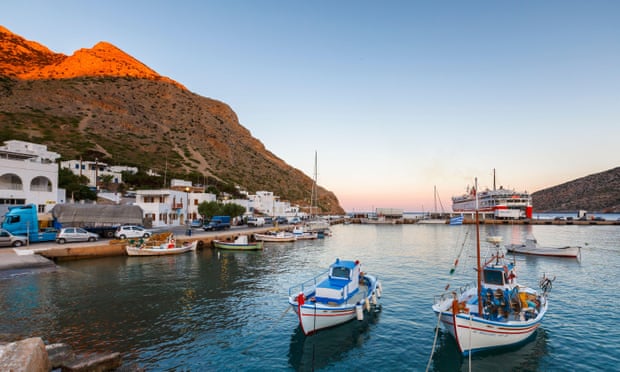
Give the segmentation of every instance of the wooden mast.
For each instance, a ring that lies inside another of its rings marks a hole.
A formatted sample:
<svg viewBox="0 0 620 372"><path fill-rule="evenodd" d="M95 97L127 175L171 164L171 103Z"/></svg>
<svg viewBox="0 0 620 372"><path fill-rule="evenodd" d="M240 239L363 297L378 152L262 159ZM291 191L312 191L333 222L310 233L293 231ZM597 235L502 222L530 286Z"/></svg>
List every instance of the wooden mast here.
<svg viewBox="0 0 620 372"><path fill-rule="evenodd" d="M477 178L475 178L475 204L476 216L475 220L476 228L476 245L477 267L477 285L478 307L478 312L479 316L483 316L482 296L481 298L482 286L482 270L480 262L480 241L479 222L478 189L477 182Z"/></svg>

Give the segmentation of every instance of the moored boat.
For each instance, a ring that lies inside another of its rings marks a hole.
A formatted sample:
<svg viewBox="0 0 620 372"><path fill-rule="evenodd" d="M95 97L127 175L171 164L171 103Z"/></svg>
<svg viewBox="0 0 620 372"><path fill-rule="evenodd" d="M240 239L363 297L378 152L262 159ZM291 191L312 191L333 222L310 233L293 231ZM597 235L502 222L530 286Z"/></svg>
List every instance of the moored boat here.
<svg viewBox="0 0 620 372"><path fill-rule="evenodd" d="M517 283L514 263L508 262L500 252L496 252L485 262L481 264L478 212L476 212L476 233L477 281L474 285L461 288L460 290L447 292L436 298L432 308L444 328L454 337L461 353L465 355L485 350L516 345L526 341L533 335L541 323L548 307L547 297L552 285L552 280L543 276L540 282L541 291Z"/></svg>
<svg viewBox="0 0 620 372"><path fill-rule="evenodd" d="M303 227L305 226L301 226L297 225L299 226L295 226L292 232L295 236L297 241L298 240L311 240L316 239L319 237L319 233L315 231L308 231Z"/></svg>
<svg viewBox="0 0 620 372"><path fill-rule="evenodd" d="M581 246L566 246L560 247L540 246L535 238L529 238L520 244L511 244L505 245L507 252L521 254L544 256L578 258L580 255Z"/></svg>
<svg viewBox="0 0 620 372"><path fill-rule="evenodd" d="M137 241L131 241L125 248L127 255L132 256L149 256L170 255L179 254L191 251L195 251L198 243L197 239L191 242L184 242L180 244L176 242L172 234L168 234L163 241L154 235L152 238L146 240L140 239Z"/></svg>
<svg viewBox="0 0 620 372"><path fill-rule="evenodd" d="M363 320L365 312L379 309L378 300L381 296L381 285L376 277L362 272L360 262L337 259L326 272L295 286L289 288L289 304L297 314L300 326L305 336L321 329L332 327L349 321L355 318Z"/></svg>
<svg viewBox="0 0 620 372"><path fill-rule="evenodd" d="M277 231L275 232L268 232L263 234L257 233L253 234L256 241L270 242L292 242L296 240L296 236L292 233L287 231Z"/></svg>
<svg viewBox="0 0 620 372"><path fill-rule="evenodd" d="M213 240L212 243L216 248L231 250L259 250L263 249L263 241L256 241L250 242L247 235L240 235L233 240L233 241Z"/></svg>

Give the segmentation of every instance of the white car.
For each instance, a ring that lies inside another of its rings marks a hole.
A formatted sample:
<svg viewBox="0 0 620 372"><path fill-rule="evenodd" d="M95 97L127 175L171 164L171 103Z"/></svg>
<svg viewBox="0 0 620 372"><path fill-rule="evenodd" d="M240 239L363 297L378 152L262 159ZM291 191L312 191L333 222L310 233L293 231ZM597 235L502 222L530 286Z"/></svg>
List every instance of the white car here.
<svg viewBox="0 0 620 372"><path fill-rule="evenodd" d="M136 238L149 238L152 234L150 231L140 226L132 225L124 225L118 227L114 234L115 238L121 239Z"/></svg>
<svg viewBox="0 0 620 372"><path fill-rule="evenodd" d="M59 244L63 244L67 242L75 242L79 241L88 242L92 242L98 240L98 234L93 233L89 232L82 228L76 227L70 227L66 228L62 228L58 234L55 241Z"/></svg>
<svg viewBox="0 0 620 372"><path fill-rule="evenodd" d="M249 217L247 220L247 225L257 227L264 226L265 222L264 218L260 217Z"/></svg>

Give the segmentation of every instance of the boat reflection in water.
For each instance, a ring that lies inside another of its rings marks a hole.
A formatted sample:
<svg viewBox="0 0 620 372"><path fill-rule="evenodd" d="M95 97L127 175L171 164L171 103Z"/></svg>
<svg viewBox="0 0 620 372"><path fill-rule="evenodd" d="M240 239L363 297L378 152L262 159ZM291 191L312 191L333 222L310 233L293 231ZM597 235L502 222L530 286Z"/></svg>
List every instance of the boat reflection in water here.
<svg viewBox="0 0 620 372"><path fill-rule="evenodd" d="M378 322L381 309L381 305L379 305L371 311L365 314L364 319L360 321L355 319L346 323L331 328L320 330L306 337L300 326L296 327L294 332L291 337L289 355L289 365L297 371L312 371L321 369L333 363L346 358L351 358L349 352L353 349L360 346L371 337L370 328Z"/></svg>

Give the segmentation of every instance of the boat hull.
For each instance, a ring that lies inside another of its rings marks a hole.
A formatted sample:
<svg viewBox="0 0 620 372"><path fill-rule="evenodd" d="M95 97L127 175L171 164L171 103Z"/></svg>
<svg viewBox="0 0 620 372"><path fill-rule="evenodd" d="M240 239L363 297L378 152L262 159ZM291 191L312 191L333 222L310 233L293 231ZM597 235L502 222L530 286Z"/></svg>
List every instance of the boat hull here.
<svg viewBox="0 0 620 372"><path fill-rule="evenodd" d="M362 321L364 312L371 311L372 307L376 306L376 300L380 295L380 291L376 290L379 285L377 279L370 275L364 275L363 277L366 284L361 286L358 294L345 303L339 305L331 303L315 302L311 301L300 304L297 297L289 297L289 303L298 316L300 327L305 335L311 334L319 330L334 327L352 320L358 317L358 306L361 306L362 316Z"/></svg>
<svg viewBox="0 0 620 372"><path fill-rule="evenodd" d="M281 235L259 234L254 234L254 236L255 240L259 241L268 242L293 242L296 240L296 236L294 234L290 233L288 234Z"/></svg>
<svg viewBox="0 0 620 372"><path fill-rule="evenodd" d="M512 244L510 245L506 245L507 252L521 254L555 257L560 257L575 258L579 257L580 253L580 247L576 246L558 247L532 247L516 244Z"/></svg>
<svg viewBox="0 0 620 372"><path fill-rule="evenodd" d="M482 318L475 314L461 313L454 313L448 309L452 309L452 301L448 299L444 303L434 305L433 309L436 315L440 318L443 328L449 332L455 339L462 355L467 355L486 350L504 347L515 346L525 342L533 335L541 324L543 318L547 310L547 302L542 303L540 310L535 317L527 320L521 320L517 319L511 320L495 321Z"/></svg>
<svg viewBox="0 0 620 372"><path fill-rule="evenodd" d="M252 243L244 244L229 242L214 240L213 243L214 247L221 249L230 250L259 250L263 249L263 242L259 241Z"/></svg>
<svg viewBox="0 0 620 372"><path fill-rule="evenodd" d="M140 248L129 245L125 247L127 255L132 256L154 256L169 255L180 254L196 250L197 242L196 240L191 243L189 243L180 247L170 248L164 248L160 246L156 247L146 247Z"/></svg>

